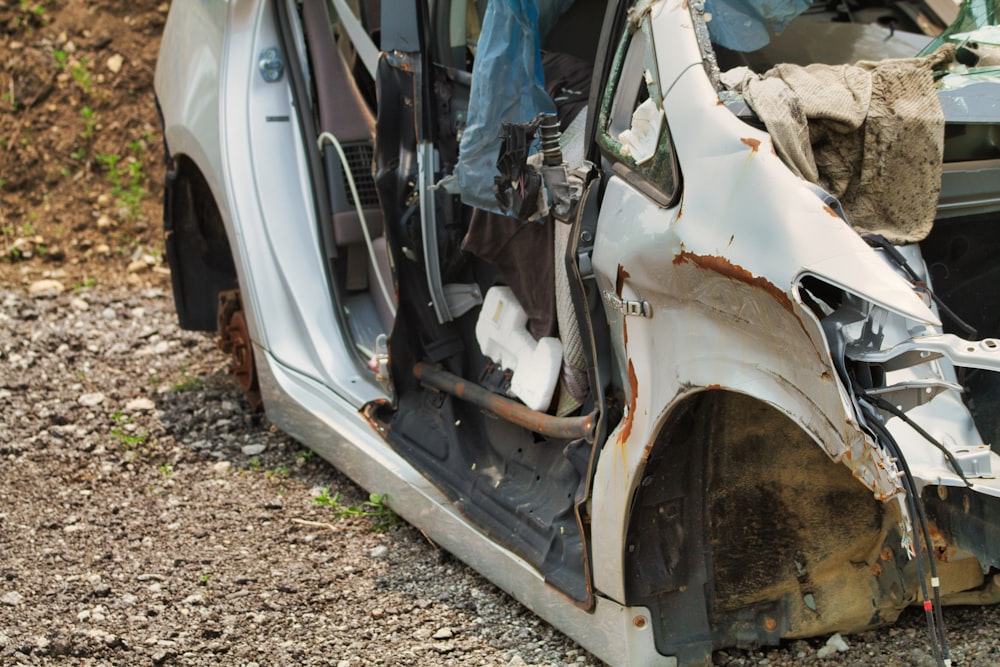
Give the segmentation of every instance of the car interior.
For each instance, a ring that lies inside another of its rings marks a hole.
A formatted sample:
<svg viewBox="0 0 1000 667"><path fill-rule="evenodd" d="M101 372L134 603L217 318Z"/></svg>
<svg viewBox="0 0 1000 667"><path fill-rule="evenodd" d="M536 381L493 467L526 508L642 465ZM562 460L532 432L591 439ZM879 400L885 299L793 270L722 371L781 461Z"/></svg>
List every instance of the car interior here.
<svg viewBox="0 0 1000 667"><path fill-rule="evenodd" d="M300 55L289 71L309 162L329 282L344 331L358 350L358 363L382 379L390 399L368 408L368 417L383 430L387 443L426 475L490 536L537 568L549 583L585 609L592 604L588 557L587 502L596 454L625 411L625 391L613 381L612 357L599 290L586 268L588 225L596 225L601 170L610 168L595 148L583 153L599 166L586 177L579 207L569 222L527 222L470 208L440 183L455 170L467 114L478 38L487 2L438 0L385 9L378 0L306 0L275 3L286 49ZM744 65L759 72L778 62L849 62L857 59L915 55L931 39L921 34L924 19L902 4L816 2L762 48L744 51L713 45L721 70ZM575 329L584 389L569 402L566 378L559 379L551 399L532 409L512 395L512 373L484 353L477 331L480 319L499 318L500 306L488 294L500 286L516 292L521 282L530 347L547 336L565 339ZM543 55L560 54L573 60L578 84L601 74L598 49L605 26L606 3L599 0L541 2L540 39ZM348 35L348 22L358 23L380 57L373 61ZM575 113L606 100L588 87L576 91ZM551 311L561 301L568 316L540 322L537 312ZM631 114L645 101L648 90L640 85L629 100ZM607 28L620 34L624 13L609 21ZM552 293L537 309L530 299L544 290ZM624 47L614 43L603 57L610 60ZM679 179L670 188L677 195Z"/></svg>

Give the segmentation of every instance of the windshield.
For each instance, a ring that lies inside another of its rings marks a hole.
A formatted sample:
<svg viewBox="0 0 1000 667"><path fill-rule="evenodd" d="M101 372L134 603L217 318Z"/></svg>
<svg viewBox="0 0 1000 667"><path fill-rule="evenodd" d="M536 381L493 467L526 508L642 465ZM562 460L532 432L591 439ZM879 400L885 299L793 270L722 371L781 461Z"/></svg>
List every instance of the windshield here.
<svg viewBox="0 0 1000 667"><path fill-rule="evenodd" d="M996 0L967 0L960 5L951 2L929 3L883 0L704 0L705 24L721 70L744 65L757 72L763 72L780 63L803 65L818 63L832 65L906 57L930 53L947 41L958 42L967 41L990 45L991 49L1000 51L1000 30L996 26Z"/></svg>
<svg viewBox="0 0 1000 667"><path fill-rule="evenodd" d="M988 47L1000 47L1000 30L997 19L997 0L966 0L961 6L958 16L955 20L943 33L930 43L922 54L931 52L947 41L951 41L962 45L966 45L974 42Z"/></svg>

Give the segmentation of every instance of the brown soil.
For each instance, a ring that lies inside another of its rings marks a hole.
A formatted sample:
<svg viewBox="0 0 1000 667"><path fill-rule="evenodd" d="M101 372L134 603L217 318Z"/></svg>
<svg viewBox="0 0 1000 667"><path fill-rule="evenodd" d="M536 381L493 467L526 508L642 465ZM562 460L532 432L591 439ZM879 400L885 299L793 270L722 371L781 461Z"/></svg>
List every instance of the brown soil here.
<svg viewBox="0 0 1000 667"><path fill-rule="evenodd" d="M164 162L153 92L153 77L162 29L170 3L157 0L0 0L0 51L3 55L0 91L0 284L16 285L53 277L70 286L96 282L104 285L166 283L162 262L161 205Z"/></svg>

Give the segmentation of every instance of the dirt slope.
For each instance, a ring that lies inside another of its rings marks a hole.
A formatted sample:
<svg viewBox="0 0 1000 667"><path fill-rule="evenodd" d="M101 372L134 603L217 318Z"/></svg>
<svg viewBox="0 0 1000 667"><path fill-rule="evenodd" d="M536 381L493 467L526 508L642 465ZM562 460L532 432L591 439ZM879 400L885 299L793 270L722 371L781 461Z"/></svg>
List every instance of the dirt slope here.
<svg viewBox="0 0 1000 667"><path fill-rule="evenodd" d="M91 281L103 284L165 282L156 270L161 260L160 204L164 166L152 86L159 41L169 4L158 0L0 0L0 52L3 56L0 78L0 271L0 284L19 284L51 276L70 286Z"/></svg>

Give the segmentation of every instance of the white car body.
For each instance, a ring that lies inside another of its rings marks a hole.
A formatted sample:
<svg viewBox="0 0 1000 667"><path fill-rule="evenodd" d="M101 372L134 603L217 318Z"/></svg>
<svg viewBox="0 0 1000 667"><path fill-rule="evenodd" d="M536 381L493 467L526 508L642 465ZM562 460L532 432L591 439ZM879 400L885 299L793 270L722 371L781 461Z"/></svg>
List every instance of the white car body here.
<svg viewBox="0 0 1000 667"><path fill-rule="evenodd" d="M525 498L541 497L537 511L561 511L556 490L574 492L576 517L540 526L538 541L561 545L557 533L579 525L580 556L559 556L577 542L535 551L533 537L508 536L507 510L492 510L489 493L517 507L532 459L501 439L531 437L523 427L497 425L509 404L489 403L467 413L462 396L473 376L448 389L430 377L402 379L411 368L376 349L373 341L352 339L334 274L341 260L327 253L313 157L299 107L306 103L289 70L309 61L297 18L282 32L280 15L298 17L299 2L279 0L173 0L155 79L172 169L165 220L181 323L196 329L214 326L217 293L238 288L246 339L229 340L257 380L244 386L260 395L270 420L330 461L364 488L384 494L393 510L604 661L619 665L694 664L714 649L889 623L920 595L914 561L936 557L944 602L998 602L1000 464L964 402L956 366L1000 371L1000 347L991 339L967 342L945 333L939 312L898 268L843 221L824 194L792 173L773 148L771 137L722 103L698 36L701 5L682 0L642 3L640 32L652 41L656 83L676 160L673 192L657 193L629 176L607 147L572 229L592 246L571 278L589 357L591 419L583 437L535 436L539 448L579 441L587 463L564 483L549 477L565 463L538 453L541 469ZM945 445L972 487L943 453L897 415L881 410L881 431L843 371L871 364L887 370L876 391ZM601 132L601 104L614 117L615 93L606 78L630 74L612 67L623 22L610 7L591 96L589 130ZM390 244L403 329L418 331L412 287L399 273L413 252L397 234ZM467 467L471 487L464 487L456 457L473 413L496 446ZM941 208L940 226L968 211L996 215L1000 205L978 190L952 209ZM923 546L911 496L932 508L933 546ZM444 454L425 454L393 437L416 440L441 428ZM899 249L925 281L931 282L919 245ZM285 70L277 81L266 81L261 64L270 49ZM383 53L381 67L420 61L412 54ZM955 503L987 526L963 529ZM416 187L420 216L437 196ZM184 264L184 257L209 247L202 265ZM400 416L408 411L432 425L408 426ZM993 99L1000 97L999 79L980 84ZM962 199L953 189L946 177L942 203ZM394 219L382 190L387 232ZM584 150L597 162L598 146L589 139ZM389 341L408 340L397 325ZM951 169L976 172L971 160Z"/></svg>

